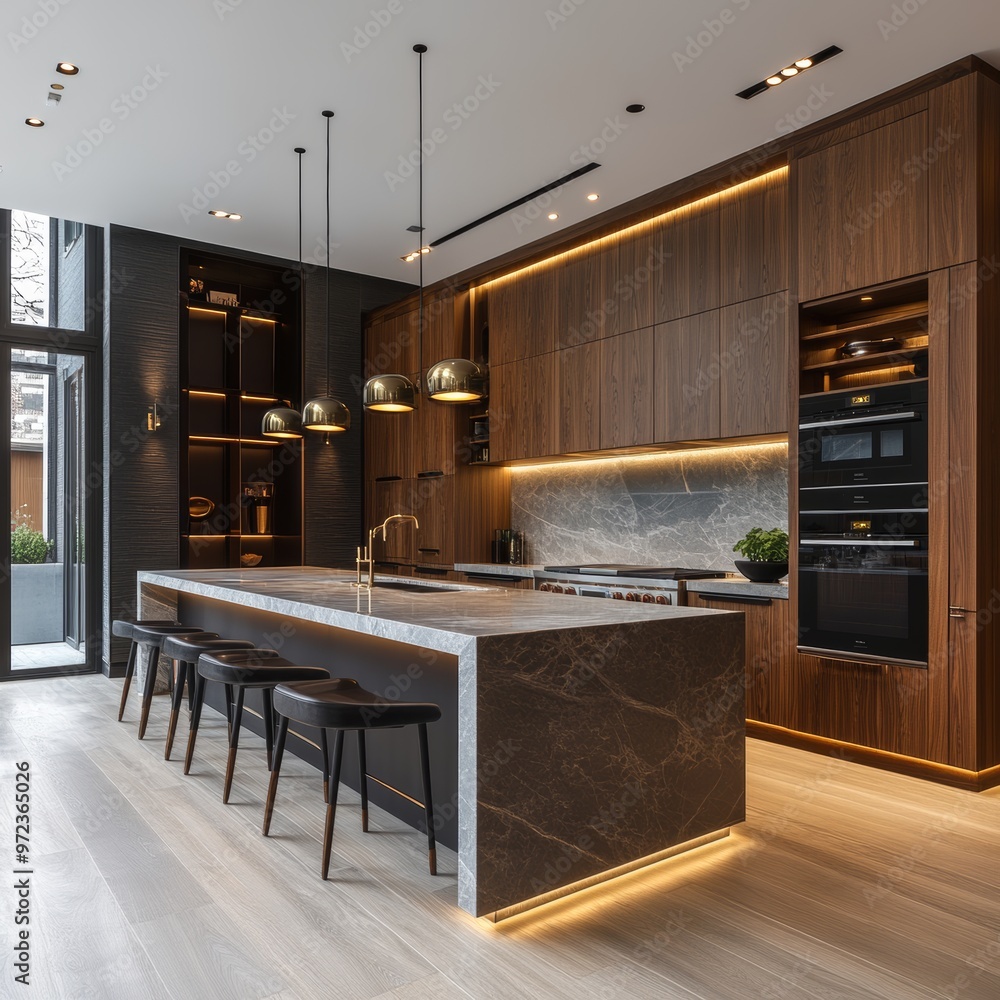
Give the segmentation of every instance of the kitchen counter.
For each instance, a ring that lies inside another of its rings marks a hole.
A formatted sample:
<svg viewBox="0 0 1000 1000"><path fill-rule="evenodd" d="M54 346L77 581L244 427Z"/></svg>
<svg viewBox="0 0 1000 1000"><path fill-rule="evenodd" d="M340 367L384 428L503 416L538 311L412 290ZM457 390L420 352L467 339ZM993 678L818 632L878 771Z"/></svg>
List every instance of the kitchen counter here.
<svg viewBox="0 0 1000 1000"><path fill-rule="evenodd" d="M518 907L523 901L725 832L744 817L744 718L742 697L744 646L742 613L601 601L516 590L421 582L420 590L375 588L369 598L351 586L354 574L316 568L144 572L138 574L139 608L143 617L179 615L183 621L280 649L292 661L325 665L390 698L436 701L442 708L442 720L430 729L436 819L442 843L458 848L458 904L476 916ZM420 795L410 732L383 732L369 740L369 773L386 783L372 799L415 826L423 817L411 802ZM308 758L311 746L293 747L288 748Z"/></svg>
<svg viewBox="0 0 1000 1000"><path fill-rule="evenodd" d="M455 571L474 574L482 574L494 576L506 576L524 579L533 578L536 570L541 571L544 567L540 564L518 564L490 563L488 564L454 564Z"/></svg>
<svg viewBox="0 0 1000 1000"><path fill-rule="evenodd" d="M787 600L789 596L789 587L787 581L774 584L768 583L756 583L741 576L734 575L723 579L709 579L689 582L685 585L687 591L699 593L713 593L721 595L729 594L735 596L762 597L783 600Z"/></svg>

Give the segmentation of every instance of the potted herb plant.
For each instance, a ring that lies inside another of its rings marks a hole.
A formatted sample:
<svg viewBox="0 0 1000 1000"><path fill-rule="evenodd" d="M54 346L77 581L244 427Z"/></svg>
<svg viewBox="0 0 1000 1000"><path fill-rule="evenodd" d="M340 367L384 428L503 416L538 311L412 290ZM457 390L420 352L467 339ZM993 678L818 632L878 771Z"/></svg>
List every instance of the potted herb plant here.
<svg viewBox="0 0 1000 1000"><path fill-rule="evenodd" d="M789 535L782 528L775 528L766 531L759 527L755 527L734 545L733 549L746 557L735 561L736 568L752 582L767 583L776 583L788 574Z"/></svg>

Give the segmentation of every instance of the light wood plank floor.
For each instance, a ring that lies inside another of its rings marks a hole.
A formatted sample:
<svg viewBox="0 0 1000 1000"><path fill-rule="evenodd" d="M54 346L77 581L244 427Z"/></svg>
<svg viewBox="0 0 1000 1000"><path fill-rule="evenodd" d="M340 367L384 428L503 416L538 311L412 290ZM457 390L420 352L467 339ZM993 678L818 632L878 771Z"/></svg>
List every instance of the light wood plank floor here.
<svg viewBox="0 0 1000 1000"><path fill-rule="evenodd" d="M12 870L13 764L28 759L33 775L32 990L18 993L13 982L13 892L0 891L0 996L171 1000L295 1000L390 997L402 1000L683 998L687 1000L783 1000L787 998L995 998L1000 996L1000 793L968 793L751 740L748 749L748 821L726 841L493 926L456 909L455 855L442 850L437 879L426 874L423 838L380 810L373 810L370 834L360 833L357 797L344 787L330 881L317 877L323 812L319 775L288 756L270 839L259 836L266 773L260 741L245 736L230 806L220 803L225 727L219 715L206 710L193 773L184 779L180 761L162 761L167 699L155 699L147 739L137 743L134 700L122 725L115 721L120 685L100 676L12 682L0 686L1 868Z"/></svg>

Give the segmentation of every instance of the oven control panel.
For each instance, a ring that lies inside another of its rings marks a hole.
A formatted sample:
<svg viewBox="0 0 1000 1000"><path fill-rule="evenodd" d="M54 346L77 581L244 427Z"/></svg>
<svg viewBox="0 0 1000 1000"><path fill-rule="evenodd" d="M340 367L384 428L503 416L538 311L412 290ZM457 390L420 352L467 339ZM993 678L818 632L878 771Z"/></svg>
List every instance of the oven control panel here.
<svg viewBox="0 0 1000 1000"><path fill-rule="evenodd" d="M536 589L540 592L588 597L593 597L642 603L670 606L680 603L678 599L679 589L676 584L671 586L657 585L644 585L614 584L604 581L592 583L576 581L572 582L552 580L542 580L536 583Z"/></svg>

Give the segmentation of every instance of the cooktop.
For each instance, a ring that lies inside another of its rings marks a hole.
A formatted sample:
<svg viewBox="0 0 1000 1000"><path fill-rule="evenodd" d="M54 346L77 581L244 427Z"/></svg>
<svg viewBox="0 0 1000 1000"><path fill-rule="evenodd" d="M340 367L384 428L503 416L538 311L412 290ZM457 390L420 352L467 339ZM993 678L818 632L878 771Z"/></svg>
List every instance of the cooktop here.
<svg viewBox="0 0 1000 1000"><path fill-rule="evenodd" d="M725 571L704 569L689 569L673 567L658 567L615 564L592 564L572 566L544 566L545 572L576 574L587 574L599 576L630 577L669 580L721 578L726 576Z"/></svg>

